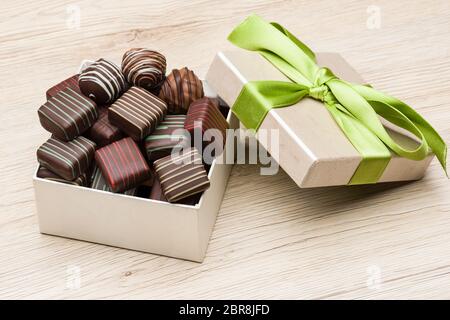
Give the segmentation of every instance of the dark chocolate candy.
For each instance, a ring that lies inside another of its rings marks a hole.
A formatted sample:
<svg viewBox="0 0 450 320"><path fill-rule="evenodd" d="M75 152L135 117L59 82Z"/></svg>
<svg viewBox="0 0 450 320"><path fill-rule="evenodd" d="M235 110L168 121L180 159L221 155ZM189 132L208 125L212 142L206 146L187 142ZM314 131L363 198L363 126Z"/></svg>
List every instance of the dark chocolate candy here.
<svg viewBox="0 0 450 320"><path fill-rule="evenodd" d="M97 150L95 153L95 160L107 182L113 192L121 192L136 187L151 177L150 169L148 165L135 142L131 138L127 137L113 143Z"/></svg>
<svg viewBox="0 0 450 320"><path fill-rule="evenodd" d="M88 129L85 135L91 140L95 142L99 148L121 139L123 135L119 128L110 123L108 116L108 109L104 107L98 109L99 116L97 120L92 127Z"/></svg>
<svg viewBox="0 0 450 320"><path fill-rule="evenodd" d="M179 155L175 156L170 155L166 157L159 159L154 162L154 166L157 177L161 185L164 195L169 202L175 202L201 192L209 188L210 183L205 169L203 165L201 156L195 148L184 149Z"/></svg>
<svg viewBox="0 0 450 320"><path fill-rule="evenodd" d="M148 159L151 161L153 161L166 156L170 154L173 148L178 145L180 146L187 139L186 134L183 133L174 135L174 131L184 131L184 124L186 117L185 115L166 115L163 120L155 129L150 135L145 138L145 147Z"/></svg>
<svg viewBox="0 0 450 320"><path fill-rule="evenodd" d="M38 110L40 122L43 128L50 132L61 140L68 141L84 133L89 127L93 125L98 116L97 108L94 102L70 88L66 88L53 96L43 105Z"/></svg>
<svg viewBox="0 0 450 320"><path fill-rule="evenodd" d="M95 165L95 168L93 172L92 179L91 188L104 191L108 191L111 192L112 190L108 184L101 171L99 167ZM130 196L136 195L137 191L137 189L136 188L132 188L123 192L122 193L126 195L132 195Z"/></svg>
<svg viewBox="0 0 450 320"><path fill-rule="evenodd" d="M80 176L73 180L67 180L54 173L48 169L42 166L40 166L37 173L37 177L52 181L59 182L66 184L70 184L80 186L88 186L90 181L89 182L89 177L87 173L86 172L80 175Z"/></svg>
<svg viewBox="0 0 450 320"><path fill-rule="evenodd" d="M113 63L104 59L99 59L83 70L79 76L79 86L82 93L93 100L100 105L109 104L115 101L123 92L127 86L126 81L119 67Z"/></svg>
<svg viewBox="0 0 450 320"><path fill-rule="evenodd" d="M165 77L166 67L166 59L160 52L142 48L134 48L127 51L124 55L122 61L122 71L128 82L136 86L141 87L153 92L157 87L161 85Z"/></svg>
<svg viewBox="0 0 450 320"><path fill-rule="evenodd" d="M168 75L161 88L159 95L159 97L167 103L168 107L168 112L172 114L186 114L189 107L192 102L204 96L203 86L201 82L194 72L185 67L179 70L175 69Z"/></svg>
<svg viewBox="0 0 450 320"><path fill-rule="evenodd" d="M93 159L96 145L91 141L84 137L80 136L73 140L68 142L63 141L53 138L48 139L37 151L37 159L40 164L66 180L74 180L82 174L85 173L90 166Z"/></svg>
<svg viewBox="0 0 450 320"><path fill-rule="evenodd" d="M56 95L58 92L68 88L70 88L77 92L81 94L81 91L79 87L78 82L79 75L77 74L61 82L47 90L46 94L47 100Z"/></svg>
<svg viewBox="0 0 450 320"><path fill-rule="evenodd" d="M224 145L226 137L226 131L228 127L228 123L219 109L218 99L204 97L193 102L190 107L187 115L184 127L190 133L191 137L194 137L194 130L200 130L203 136L206 130L211 129L216 129L222 136L222 141ZM205 141L204 146L211 142ZM194 142L194 139L191 140Z"/></svg>
<svg viewBox="0 0 450 320"><path fill-rule="evenodd" d="M111 106L108 110L109 118L110 122L126 133L136 141L139 141L143 139L153 131L157 125L163 118L167 110L167 104L156 96L141 88L137 87L132 87L115 102Z"/></svg>

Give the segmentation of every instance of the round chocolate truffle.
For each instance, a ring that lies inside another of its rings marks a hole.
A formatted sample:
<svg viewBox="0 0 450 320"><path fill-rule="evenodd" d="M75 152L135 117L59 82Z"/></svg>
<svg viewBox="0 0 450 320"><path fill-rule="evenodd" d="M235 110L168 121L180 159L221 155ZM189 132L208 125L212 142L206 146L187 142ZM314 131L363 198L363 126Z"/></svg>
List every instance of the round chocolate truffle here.
<svg viewBox="0 0 450 320"><path fill-rule="evenodd" d="M161 88L159 95L159 97L167 103L168 107L168 112L174 114L186 114L189 107L192 102L204 96L203 86L201 82L194 72L185 67L181 69L175 69L168 75Z"/></svg>
<svg viewBox="0 0 450 320"><path fill-rule="evenodd" d="M134 48L129 50L123 55L122 64L122 71L128 82L136 86L152 91L158 90L165 76L166 68L166 59L160 52L142 48Z"/></svg>
<svg viewBox="0 0 450 320"><path fill-rule="evenodd" d="M119 67L113 63L104 59L99 59L90 65L82 71L79 77L79 87L83 94L93 100L99 105L110 104L116 100L120 96L127 86L126 81Z"/></svg>

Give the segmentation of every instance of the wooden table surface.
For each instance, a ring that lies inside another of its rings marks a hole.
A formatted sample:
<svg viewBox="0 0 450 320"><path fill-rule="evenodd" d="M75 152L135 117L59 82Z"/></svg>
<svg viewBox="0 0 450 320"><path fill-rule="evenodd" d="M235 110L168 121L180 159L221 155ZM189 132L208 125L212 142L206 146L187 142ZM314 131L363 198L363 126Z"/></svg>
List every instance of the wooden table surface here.
<svg viewBox="0 0 450 320"><path fill-rule="evenodd" d="M151 47L166 53L170 69L187 65L203 77L216 51L232 47L225 39L231 28L251 13L282 23L317 51L338 51L374 86L405 101L421 112L450 143L450 4L447 0L435 1L262 1L180 1L77 1L75 5L54 0L30 1L18 0L2 3L0 14L0 100L1 115L0 138L0 298L314 298L323 299L362 298L450 298L450 184L435 159L423 180L410 183L300 190L283 171L275 176L260 176L258 166L236 165L233 170L205 260L202 264L39 234L31 176L36 165L35 150L49 135L40 126L36 111L44 101L46 88L74 73L81 60L102 57L120 61L122 53L130 47Z"/></svg>

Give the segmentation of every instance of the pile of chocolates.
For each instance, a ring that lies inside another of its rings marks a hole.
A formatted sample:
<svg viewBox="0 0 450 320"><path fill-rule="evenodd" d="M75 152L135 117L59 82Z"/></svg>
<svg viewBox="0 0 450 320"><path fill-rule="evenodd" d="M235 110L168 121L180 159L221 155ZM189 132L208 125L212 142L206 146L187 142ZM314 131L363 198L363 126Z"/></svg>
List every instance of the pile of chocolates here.
<svg viewBox="0 0 450 320"><path fill-rule="evenodd" d="M195 73L187 68L175 69L166 77L166 58L160 53L150 49L135 48L129 50L123 55L121 68L106 59L100 59L90 64L77 74L50 88L46 93L47 101L37 110L41 125L53 135L37 150L37 158L40 165L37 176L49 180L133 196L145 197L156 200L195 205L209 185L207 167L202 158L202 150L197 150L192 139L187 139L184 134L174 134L182 128L187 135L195 130L218 129L223 135L223 142L228 124L224 116L228 110L220 109L218 99L204 96L203 85ZM183 145L183 141L190 141L191 145L185 145L176 156L171 155L174 147Z"/></svg>

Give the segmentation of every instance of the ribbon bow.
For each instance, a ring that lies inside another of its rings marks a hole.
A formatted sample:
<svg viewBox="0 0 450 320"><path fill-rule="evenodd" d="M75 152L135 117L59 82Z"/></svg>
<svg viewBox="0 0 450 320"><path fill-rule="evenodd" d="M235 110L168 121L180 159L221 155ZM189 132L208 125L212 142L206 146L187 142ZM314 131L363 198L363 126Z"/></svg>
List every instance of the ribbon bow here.
<svg viewBox="0 0 450 320"><path fill-rule="evenodd" d="M414 160L422 160L428 155L431 149L446 172L447 147L444 141L429 123L413 109L401 101L377 91L369 86L349 83L336 77L330 69L317 66L314 53L304 44L278 23L268 23L256 15L252 15L234 29L227 39L238 47L259 53L292 81L251 81L246 83L231 110L247 128L257 130L268 112L273 108L285 107L295 104L306 96L322 101L345 135L363 158L349 184L374 183L380 178L391 157L391 151L402 157ZM415 149L407 149L393 140L382 124L378 115L413 134L421 141Z"/></svg>

